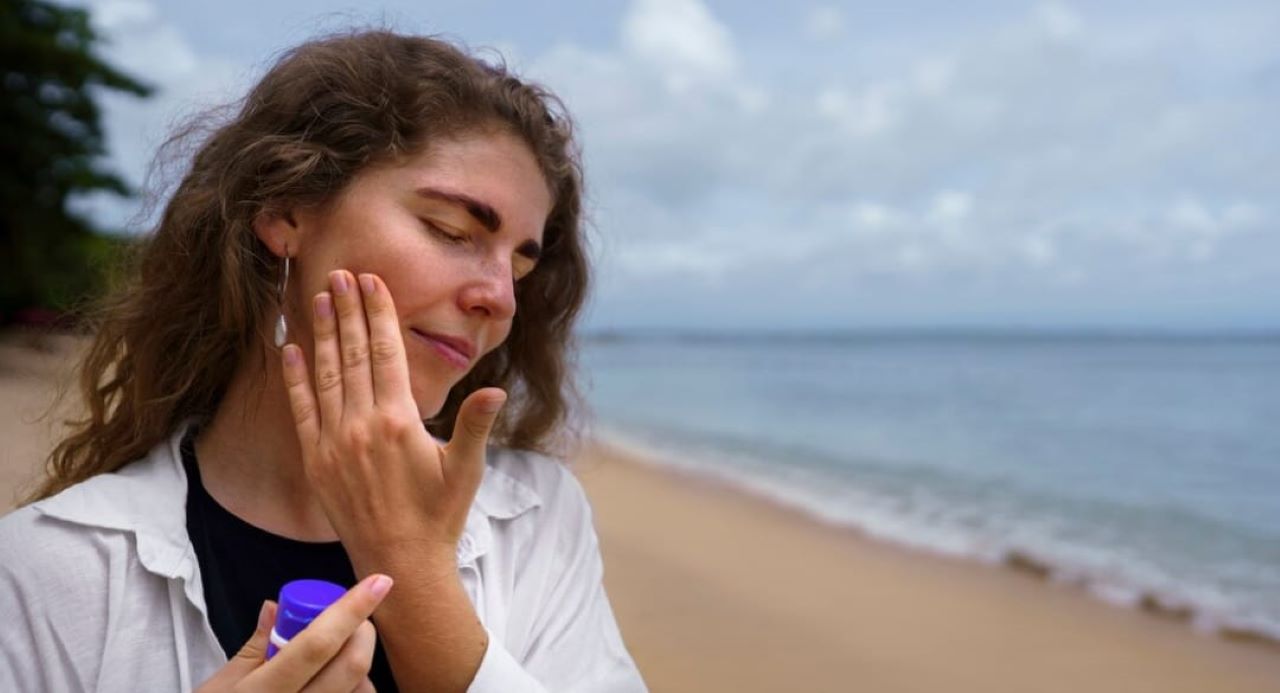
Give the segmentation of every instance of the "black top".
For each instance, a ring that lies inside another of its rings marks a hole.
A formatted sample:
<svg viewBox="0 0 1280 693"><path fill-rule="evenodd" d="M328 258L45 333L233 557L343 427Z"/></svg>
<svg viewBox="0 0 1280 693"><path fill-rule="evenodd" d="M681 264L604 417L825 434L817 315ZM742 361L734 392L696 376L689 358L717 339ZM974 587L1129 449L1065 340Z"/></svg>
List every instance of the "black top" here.
<svg viewBox="0 0 1280 693"><path fill-rule="evenodd" d="M257 617L264 599L277 600L280 588L289 581L306 578L326 580L349 588L357 582L348 556L340 542L305 542L278 536L250 524L231 513L210 496L203 486L195 456L194 441L197 428L193 426L182 439L181 454L188 481L187 513L186 524L199 563L210 625L229 659L245 644L256 628ZM379 637L369 677L378 691L398 691Z"/></svg>

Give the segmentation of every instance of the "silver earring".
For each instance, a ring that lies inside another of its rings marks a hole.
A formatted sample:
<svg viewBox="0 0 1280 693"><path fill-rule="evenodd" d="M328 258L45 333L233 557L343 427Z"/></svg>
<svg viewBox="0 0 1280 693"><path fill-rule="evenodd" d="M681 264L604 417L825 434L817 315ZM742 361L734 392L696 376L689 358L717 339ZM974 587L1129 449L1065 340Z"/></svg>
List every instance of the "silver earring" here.
<svg viewBox="0 0 1280 693"><path fill-rule="evenodd" d="M290 258L286 246L285 253L283 271L278 287L278 295L279 315L275 325L274 340L276 348L281 348L286 344L288 335L288 326L285 315L285 293L289 276L290 266Z"/></svg>

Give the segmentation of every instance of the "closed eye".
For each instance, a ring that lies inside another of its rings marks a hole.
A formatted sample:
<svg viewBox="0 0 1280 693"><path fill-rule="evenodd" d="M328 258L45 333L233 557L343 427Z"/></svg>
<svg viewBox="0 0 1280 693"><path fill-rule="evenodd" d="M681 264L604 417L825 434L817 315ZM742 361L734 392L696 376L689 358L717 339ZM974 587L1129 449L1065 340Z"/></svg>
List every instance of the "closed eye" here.
<svg viewBox="0 0 1280 693"><path fill-rule="evenodd" d="M424 226L436 236L453 243L465 243L468 239L465 234L453 233L444 229L443 227L427 219L420 219Z"/></svg>
<svg viewBox="0 0 1280 693"><path fill-rule="evenodd" d="M520 255L513 263L513 270L514 280L518 282L525 278L536 269L536 261Z"/></svg>
<svg viewBox="0 0 1280 693"><path fill-rule="evenodd" d="M513 280L517 282L526 277L537 267L542 251L540 245L535 241L529 240L516 249L517 256L513 263ZM467 243L471 240L467 234L459 232L452 232L442 225L425 218L420 218L419 221L434 235L448 243L461 245Z"/></svg>

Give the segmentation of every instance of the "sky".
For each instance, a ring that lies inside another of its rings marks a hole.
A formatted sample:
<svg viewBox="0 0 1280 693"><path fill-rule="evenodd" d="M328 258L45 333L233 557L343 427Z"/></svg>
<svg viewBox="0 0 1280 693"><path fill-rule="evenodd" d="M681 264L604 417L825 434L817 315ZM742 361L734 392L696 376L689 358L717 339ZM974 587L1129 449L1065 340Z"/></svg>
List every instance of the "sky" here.
<svg viewBox="0 0 1280 693"><path fill-rule="evenodd" d="M1280 2L953 2L835 3L656 0L507 3L489 1L387 2L373 9L324 0L185 2L90 0L93 23L107 40L102 56L160 89L155 98L103 97L111 166L142 186L157 146L180 119L240 97L282 50L318 34L367 24L449 37L556 91L577 121L586 163L595 291L584 322L589 330L652 328L712 330L1009 329L1280 330L1280 40ZM77 203L106 226L141 228L137 202L96 197Z"/></svg>

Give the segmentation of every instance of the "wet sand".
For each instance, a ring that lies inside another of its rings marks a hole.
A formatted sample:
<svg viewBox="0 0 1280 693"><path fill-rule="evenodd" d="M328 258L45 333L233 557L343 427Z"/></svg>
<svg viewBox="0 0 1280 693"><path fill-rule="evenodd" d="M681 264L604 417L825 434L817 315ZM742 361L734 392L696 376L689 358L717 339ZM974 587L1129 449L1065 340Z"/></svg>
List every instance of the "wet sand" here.
<svg viewBox="0 0 1280 693"><path fill-rule="evenodd" d="M1239 643L1200 633L1176 620L1107 605L1072 587L1052 584L1030 572L999 568L912 552L866 539L851 531L830 527L769 502L633 458L600 444L588 447L575 464L594 506L606 569L606 585L628 645L654 691L768 691L1139 692L1151 693L1280 691L1280 650L1271 644Z"/></svg>

